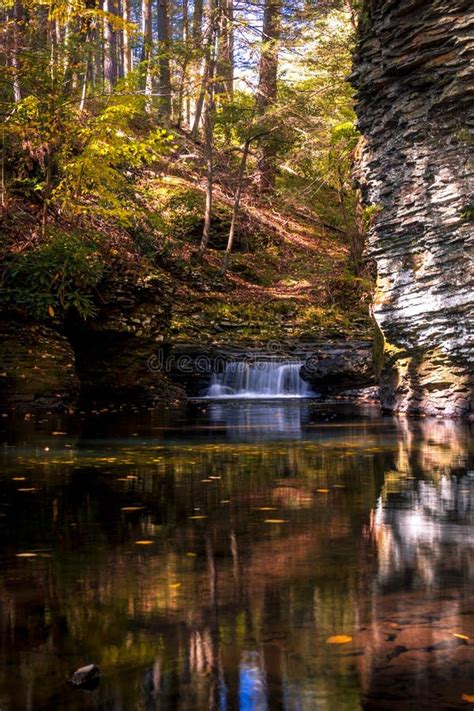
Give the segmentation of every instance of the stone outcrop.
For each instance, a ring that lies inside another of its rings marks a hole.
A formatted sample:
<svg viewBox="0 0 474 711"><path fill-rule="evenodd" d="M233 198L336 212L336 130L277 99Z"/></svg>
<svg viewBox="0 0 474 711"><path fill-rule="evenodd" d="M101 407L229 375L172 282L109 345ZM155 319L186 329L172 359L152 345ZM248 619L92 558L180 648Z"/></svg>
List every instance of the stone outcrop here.
<svg viewBox="0 0 474 711"><path fill-rule="evenodd" d="M314 391L323 394L338 394L348 390L373 386L376 381L373 360L373 347L371 342L350 342L338 344L329 344L315 348L305 359L301 372L301 377L309 383Z"/></svg>
<svg viewBox="0 0 474 711"><path fill-rule="evenodd" d="M3 318L0 322L0 405L5 408L12 408L28 412L34 410L66 411L75 404L79 391L79 383L75 369L75 359L73 349L65 337L47 326Z"/></svg>
<svg viewBox="0 0 474 711"><path fill-rule="evenodd" d="M166 338L169 330L173 292L167 275L155 270L150 275L128 267L121 270L116 269L100 283L95 297L97 313L94 317L85 321L70 314L64 323L58 318L52 319L51 326L22 320L18 312L0 317L0 406L6 409L34 410L72 410L79 404L92 408L111 405L154 405L176 401L185 397L184 391L170 380L162 368L156 366L156 352Z"/></svg>
<svg viewBox="0 0 474 711"><path fill-rule="evenodd" d="M324 397L338 395L351 399L360 399L359 388L371 388L370 399L376 398L375 387L376 379L373 362L373 344L368 341L343 342L284 345L280 343L278 348L271 351L239 347L220 348L193 344L176 344L167 350L165 348L157 358L157 364L164 369L171 379L185 389L189 396L199 396L206 392L213 375L223 371L228 363L244 361L250 363L260 360L275 359L282 362L301 361L302 365L300 375L310 385L312 390Z"/></svg>
<svg viewBox="0 0 474 711"><path fill-rule="evenodd" d="M368 235L368 256L376 261L378 277L373 313L380 330L380 342L384 355L380 362L382 406L390 411L446 416L468 416L472 409L474 275L472 265L474 242L474 133L474 6L471 0L367 0L352 80L356 88L359 125L363 137L355 173L370 224Z"/></svg>
<svg viewBox="0 0 474 711"><path fill-rule="evenodd" d="M88 321L71 320L66 326L66 332L76 354L76 367L80 382L82 399L90 403L135 403L148 404L179 399L184 396L184 392L170 381L160 367L156 367L155 354L167 336L171 317L172 291L167 276L159 272L140 274L122 271L116 272L99 286L98 315Z"/></svg>

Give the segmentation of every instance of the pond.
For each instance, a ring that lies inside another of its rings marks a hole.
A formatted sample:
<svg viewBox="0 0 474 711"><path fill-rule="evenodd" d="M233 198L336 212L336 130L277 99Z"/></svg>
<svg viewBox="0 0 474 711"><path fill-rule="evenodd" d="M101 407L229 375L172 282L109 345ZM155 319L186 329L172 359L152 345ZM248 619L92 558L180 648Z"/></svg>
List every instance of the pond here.
<svg viewBox="0 0 474 711"><path fill-rule="evenodd" d="M304 400L279 402L195 402L182 409L141 414L98 413L71 421L51 417L3 418L0 487L0 622L1 628L0 709L101 709L125 711L183 709L250 710L472 709L474 705L474 478L469 426L449 421L392 419L369 409L349 410ZM64 682L75 669L90 662L101 666L101 685L91 693L73 689Z"/></svg>

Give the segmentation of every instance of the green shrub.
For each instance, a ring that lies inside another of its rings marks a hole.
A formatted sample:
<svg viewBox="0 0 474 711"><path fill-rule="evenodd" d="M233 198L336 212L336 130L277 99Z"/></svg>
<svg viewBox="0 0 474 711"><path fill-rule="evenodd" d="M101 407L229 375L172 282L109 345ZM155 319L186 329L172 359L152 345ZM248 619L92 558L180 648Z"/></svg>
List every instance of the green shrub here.
<svg viewBox="0 0 474 711"><path fill-rule="evenodd" d="M86 319L96 314L93 291L103 275L104 265L94 240L73 232L68 234L58 233L51 233L39 244L21 253L8 256L4 270L0 290L0 300L4 305L20 307L28 316L39 319L62 317L71 309L75 310L81 318Z"/></svg>

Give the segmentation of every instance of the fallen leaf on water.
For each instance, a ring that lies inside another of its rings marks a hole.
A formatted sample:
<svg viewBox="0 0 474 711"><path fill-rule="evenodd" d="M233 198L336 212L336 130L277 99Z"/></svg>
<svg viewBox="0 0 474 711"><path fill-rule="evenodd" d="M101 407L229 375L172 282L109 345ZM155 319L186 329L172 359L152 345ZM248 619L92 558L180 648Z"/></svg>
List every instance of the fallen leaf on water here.
<svg viewBox="0 0 474 711"><path fill-rule="evenodd" d="M20 492L24 493L28 493L36 491L36 488L18 488L17 491Z"/></svg>
<svg viewBox="0 0 474 711"><path fill-rule="evenodd" d="M212 479L203 479L202 478L201 483L212 483Z"/></svg>
<svg viewBox="0 0 474 711"><path fill-rule="evenodd" d="M257 510L264 511L273 511L277 510L276 507L263 506L261 507L257 507Z"/></svg>
<svg viewBox="0 0 474 711"><path fill-rule="evenodd" d="M352 641L352 637L347 635L333 635L335 636L331 636L325 641L329 644L333 644L337 645L344 644L348 643Z"/></svg>
<svg viewBox="0 0 474 711"><path fill-rule="evenodd" d="M26 479L26 477L12 477L13 481L25 481Z"/></svg>
<svg viewBox="0 0 474 711"><path fill-rule="evenodd" d="M469 636L457 633L452 633L454 637L455 637L462 640L466 640L468 641L470 639Z"/></svg>
<svg viewBox="0 0 474 711"><path fill-rule="evenodd" d="M20 553L16 554L16 557L23 558L30 558L37 557L38 554L37 553L29 552L23 552L25 553Z"/></svg>
<svg viewBox="0 0 474 711"><path fill-rule="evenodd" d="M219 503L224 504L230 503L230 500L220 500L222 501Z"/></svg>
<svg viewBox="0 0 474 711"><path fill-rule="evenodd" d="M193 515L195 516L190 516L189 519L194 520L205 519L208 517L204 515Z"/></svg>
<svg viewBox="0 0 474 711"><path fill-rule="evenodd" d="M209 476L209 479L214 480L220 480L221 478L221 476Z"/></svg>
<svg viewBox="0 0 474 711"><path fill-rule="evenodd" d="M143 506L128 506L126 507L122 507L121 510L125 512L132 512L142 510L146 508Z"/></svg>
<svg viewBox="0 0 474 711"><path fill-rule="evenodd" d="M474 694L463 694L462 696L462 700L470 703L474 703Z"/></svg>
<svg viewBox="0 0 474 711"><path fill-rule="evenodd" d="M267 519L263 522L270 524L280 524L285 523L288 521L284 519Z"/></svg>
<svg viewBox="0 0 474 711"><path fill-rule="evenodd" d="M59 431L53 431L51 434L54 436L62 436L67 435L67 432Z"/></svg>
<svg viewBox="0 0 474 711"><path fill-rule="evenodd" d="M137 545L148 545L153 544L154 541L152 540L139 540L135 541L136 546Z"/></svg>
<svg viewBox="0 0 474 711"><path fill-rule="evenodd" d="M176 589L181 586L181 583L177 582L179 583L170 584L170 588L175 589Z"/></svg>
<svg viewBox="0 0 474 711"><path fill-rule="evenodd" d="M322 488L317 489L317 492L320 493L329 493L330 491L330 489Z"/></svg>
<svg viewBox="0 0 474 711"><path fill-rule="evenodd" d="M197 555L196 553L192 552L187 552L186 555L188 557L196 557Z"/></svg>
<svg viewBox="0 0 474 711"><path fill-rule="evenodd" d="M128 480L137 480L138 478L137 476L131 475L127 475L126 478Z"/></svg>
<svg viewBox="0 0 474 711"><path fill-rule="evenodd" d="M52 306L50 304L48 307L48 313L51 318L53 318L55 316L55 312Z"/></svg>

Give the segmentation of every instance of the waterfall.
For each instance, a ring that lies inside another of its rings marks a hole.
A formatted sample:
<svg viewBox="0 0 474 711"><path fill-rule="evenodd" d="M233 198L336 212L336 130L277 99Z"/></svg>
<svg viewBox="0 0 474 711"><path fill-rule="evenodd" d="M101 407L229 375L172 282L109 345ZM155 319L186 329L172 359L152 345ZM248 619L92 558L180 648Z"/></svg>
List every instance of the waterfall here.
<svg viewBox="0 0 474 711"><path fill-rule="evenodd" d="M280 398L284 397L293 398L307 397L311 395L310 387L300 376L301 362L256 361L251 363L243 362L236 362L228 363L223 372L215 374L206 393L206 397L213 398Z"/></svg>

